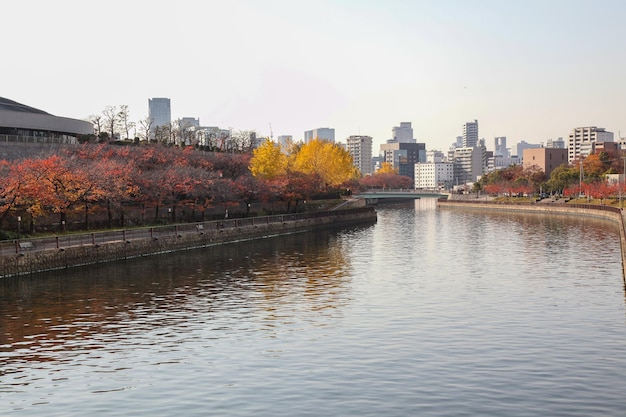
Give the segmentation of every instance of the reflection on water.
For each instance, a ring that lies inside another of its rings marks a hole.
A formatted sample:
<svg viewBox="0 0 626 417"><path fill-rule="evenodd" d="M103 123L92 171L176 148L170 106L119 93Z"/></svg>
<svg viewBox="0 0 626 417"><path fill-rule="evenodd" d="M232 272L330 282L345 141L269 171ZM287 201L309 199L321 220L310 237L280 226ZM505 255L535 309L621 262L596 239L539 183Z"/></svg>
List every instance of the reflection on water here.
<svg viewBox="0 0 626 417"><path fill-rule="evenodd" d="M0 345L6 353L18 345L21 361L44 361L54 359L61 349L65 351L103 348L103 341L84 344L75 341L97 335L115 338L132 323L132 332L152 331L161 327L170 327L197 313L205 314L206 320L219 319L219 326L247 326L274 327L273 321L287 319L276 312L288 306L298 309L310 309L320 314L330 314L342 302L348 264L337 242L332 242L328 231L255 242L247 242L143 259L137 261L104 264L70 271L58 271L27 277L9 278L0 285L0 330Z"/></svg>
<svg viewBox="0 0 626 417"><path fill-rule="evenodd" d="M536 415L621 416L626 405L621 392L626 379L625 311L618 234L611 222L577 218L437 209L432 199L379 208L378 224L338 231L300 234L0 281L0 415L76 416L93 415L277 416Z"/></svg>

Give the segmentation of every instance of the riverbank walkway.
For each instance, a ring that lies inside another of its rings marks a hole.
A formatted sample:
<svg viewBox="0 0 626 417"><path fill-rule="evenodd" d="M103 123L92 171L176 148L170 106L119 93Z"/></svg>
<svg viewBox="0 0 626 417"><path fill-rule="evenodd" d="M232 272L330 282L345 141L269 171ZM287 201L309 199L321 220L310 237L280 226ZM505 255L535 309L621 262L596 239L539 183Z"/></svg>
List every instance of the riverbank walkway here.
<svg viewBox="0 0 626 417"><path fill-rule="evenodd" d="M228 218L217 220L192 223L185 223L148 227L142 227L82 233L61 233L57 235L37 238L24 238L12 240L0 241L0 257L20 255L54 250L59 251L74 247L95 246L119 242L124 242L128 243L141 240L156 240L174 237L180 238L184 236L199 235L216 231L234 229L249 226L256 226L286 223L354 213L356 209L341 209L330 212L322 211L239 218Z"/></svg>

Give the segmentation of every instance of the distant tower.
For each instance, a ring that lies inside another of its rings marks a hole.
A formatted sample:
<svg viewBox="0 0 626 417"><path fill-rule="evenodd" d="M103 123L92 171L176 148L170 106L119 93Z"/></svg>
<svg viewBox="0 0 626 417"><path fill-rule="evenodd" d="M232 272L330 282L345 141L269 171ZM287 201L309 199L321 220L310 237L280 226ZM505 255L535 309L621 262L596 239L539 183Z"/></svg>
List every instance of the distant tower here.
<svg viewBox="0 0 626 417"><path fill-rule="evenodd" d="M494 156L508 157L507 152L507 150L506 137L495 137L494 144Z"/></svg>
<svg viewBox="0 0 626 417"><path fill-rule="evenodd" d="M478 145L478 121L474 119L474 122L468 122L464 124L463 129L463 147L474 147Z"/></svg>
<svg viewBox="0 0 626 417"><path fill-rule="evenodd" d="M149 100L149 117L152 122L152 131L157 127L170 125L171 121L171 107L169 98L153 98Z"/></svg>
<svg viewBox="0 0 626 417"><path fill-rule="evenodd" d="M318 139L334 143L335 141L335 128L318 128L311 130L304 132L304 142L309 143L314 140Z"/></svg>
<svg viewBox="0 0 626 417"><path fill-rule="evenodd" d="M413 130L411 122L401 122L399 127L393 127L392 132L392 139L387 143L417 143L413 136Z"/></svg>

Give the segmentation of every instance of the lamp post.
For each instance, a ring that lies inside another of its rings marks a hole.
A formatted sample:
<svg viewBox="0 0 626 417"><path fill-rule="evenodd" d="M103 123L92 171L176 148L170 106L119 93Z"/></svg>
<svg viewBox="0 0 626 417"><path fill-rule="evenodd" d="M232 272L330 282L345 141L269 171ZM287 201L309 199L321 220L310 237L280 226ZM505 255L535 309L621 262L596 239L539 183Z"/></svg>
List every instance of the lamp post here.
<svg viewBox="0 0 626 417"><path fill-rule="evenodd" d="M619 180L619 207L621 210L622 206L622 191L624 187L624 183L626 182L626 156L621 156L624 161L624 168L622 171L622 175L620 175Z"/></svg>
<svg viewBox="0 0 626 417"><path fill-rule="evenodd" d="M21 216L17 216L18 230L18 240L20 239L21 235Z"/></svg>

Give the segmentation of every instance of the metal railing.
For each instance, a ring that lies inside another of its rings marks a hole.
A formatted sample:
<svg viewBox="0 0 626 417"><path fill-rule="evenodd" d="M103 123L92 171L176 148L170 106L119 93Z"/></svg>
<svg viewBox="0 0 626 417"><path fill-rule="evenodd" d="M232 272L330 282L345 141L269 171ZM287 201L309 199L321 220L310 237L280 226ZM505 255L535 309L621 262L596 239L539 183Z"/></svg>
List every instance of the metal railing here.
<svg viewBox="0 0 626 417"><path fill-rule="evenodd" d="M0 143L26 143L53 144L77 144L78 142L76 138L70 137L61 137L39 136L26 136L16 135L0 134Z"/></svg>
<svg viewBox="0 0 626 417"><path fill-rule="evenodd" d="M25 238L12 240L0 241L0 256L6 256L36 251L57 250L70 247L105 244L106 243L130 241L141 239L155 239L203 233L213 230L227 229L265 224L272 224L318 218L342 216L349 213L356 214L374 211L374 207L363 207L363 208L329 211L296 213L266 216L227 219L192 223L185 223L159 226L73 234L63 234L40 238Z"/></svg>
<svg viewBox="0 0 626 417"><path fill-rule="evenodd" d="M476 204L483 204L508 206L549 207L578 208L583 209L603 211L609 211L619 213L623 211L619 207L597 204L578 204L574 203L560 204L556 204L552 205L547 203L531 202L519 202L497 201L498 202L479 200L475 199L471 200L449 200L446 198L441 198L437 200L445 203L445 202L465 204L469 205Z"/></svg>

